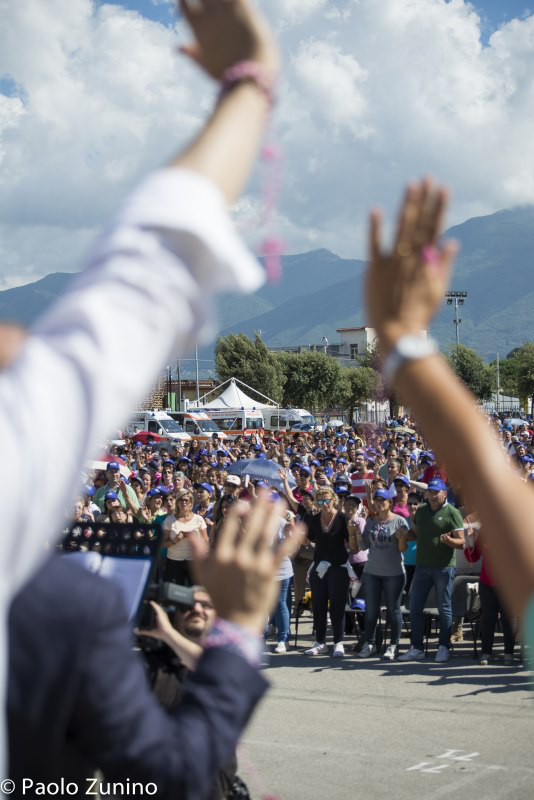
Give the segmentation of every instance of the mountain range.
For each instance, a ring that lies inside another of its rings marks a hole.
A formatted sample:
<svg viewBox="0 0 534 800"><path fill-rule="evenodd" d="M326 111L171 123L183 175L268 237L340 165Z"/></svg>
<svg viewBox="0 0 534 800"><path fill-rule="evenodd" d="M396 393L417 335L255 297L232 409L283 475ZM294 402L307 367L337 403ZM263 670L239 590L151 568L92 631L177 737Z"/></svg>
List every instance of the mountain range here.
<svg viewBox="0 0 534 800"><path fill-rule="evenodd" d="M460 340L490 360L498 353L503 356L527 339L534 339L534 206L527 206L471 219L448 230L445 235L460 242L460 252L456 262L451 288L468 292L468 296L461 310ZM363 261L342 258L327 250L322 249L283 257L283 278L278 284L265 286L253 296L243 297L227 296L218 302L219 327L222 335L232 332L243 332L250 336L259 330L267 346L277 346L319 344L325 335L332 344L340 340L335 328L366 324L363 302L362 282L365 265ZM0 292L0 319L12 320L28 326L58 296L66 289L74 277L73 273L54 273L36 282ZM444 350L455 342L454 308L445 304L433 324L432 332ZM213 359L213 346L202 350L200 359Z"/></svg>

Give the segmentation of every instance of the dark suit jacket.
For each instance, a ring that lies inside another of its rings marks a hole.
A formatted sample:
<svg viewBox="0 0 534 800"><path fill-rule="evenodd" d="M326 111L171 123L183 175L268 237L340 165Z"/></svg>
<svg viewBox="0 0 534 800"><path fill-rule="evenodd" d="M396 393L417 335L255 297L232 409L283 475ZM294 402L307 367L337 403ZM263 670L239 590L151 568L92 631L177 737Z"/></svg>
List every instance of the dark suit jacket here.
<svg viewBox="0 0 534 800"><path fill-rule="evenodd" d="M118 586L56 556L46 563L37 576L14 598L9 621L9 649L8 712L10 763L9 777L16 782L18 792L23 777L46 783L63 779L80 785L79 797L85 795L85 778L99 767L108 781L154 782L158 787L157 800L200 799L209 793L216 771L228 761L256 703L267 689L265 679L240 656L222 647L206 651L187 684L182 704L172 715L165 714L150 692L141 660L132 650L131 630Z"/></svg>

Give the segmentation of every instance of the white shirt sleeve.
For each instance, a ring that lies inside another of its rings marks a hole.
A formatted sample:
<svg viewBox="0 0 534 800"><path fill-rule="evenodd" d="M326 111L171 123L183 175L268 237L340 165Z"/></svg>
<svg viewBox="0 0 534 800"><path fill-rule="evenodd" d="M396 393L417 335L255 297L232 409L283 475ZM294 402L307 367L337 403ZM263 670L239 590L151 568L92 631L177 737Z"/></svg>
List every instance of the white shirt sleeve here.
<svg viewBox="0 0 534 800"><path fill-rule="evenodd" d="M162 367L212 333L212 296L219 291L253 291L261 285L264 273L233 230L221 193L210 181L188 170L169 168L154 173L132 195L96 247L86 267L66 294L34 325L22 354L11 368L0 374L0 441L2 445L0 472L4 531L0 540L0 578L7 596L12 595L44 555L44 541L59 534L65 509L73 500L84 464L96 455L112 431L124 425L160 375Z"/></svg>

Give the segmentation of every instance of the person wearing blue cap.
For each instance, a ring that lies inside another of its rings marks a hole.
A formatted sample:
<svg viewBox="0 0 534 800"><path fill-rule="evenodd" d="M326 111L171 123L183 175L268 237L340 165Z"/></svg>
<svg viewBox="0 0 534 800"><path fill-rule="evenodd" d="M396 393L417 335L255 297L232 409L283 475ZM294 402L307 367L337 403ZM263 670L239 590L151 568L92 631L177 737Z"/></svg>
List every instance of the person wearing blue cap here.
<svg viewBox="0 0 534 800"><path fill-rule="evenodd" d="M112 509L122 507L117 492L109 489L105 494L103 500L103 511L95 516L95 522L110 522Z"/></svg>
<svg viewBox="0 0 534 800"><path fill-rule="evenodd" d="M105 492L112 491L116 492L121 505L135 515L139 509L139 503L136 495L134 491L121 476L120 471L120 464L115 461L111 461L107 464L106 475L106 482L95 494L94 501L103 514L105 510L104 503Z"/></svg>
<svg viewBox="0 0 534 800"><path fill-rule="evenodd" d="M96 489L94 485L88 483L83 486L81 494L82 499L84 503L85 511L93 517L97 516L100 512L99 506L94 502L94 498L96 491Z"/></svg>
<svg viewBox="0 0 534 800"><path fill-rule="evenodd" d="M141 522L150 524L154 522L163 523L168 513L164 508L164 499L167 493L159 488L152 488L146 493L144 506L138 510L137 518Z"/></svg>
<svg viewBox="0 0 534 800"><path fill-rule="evenodd" d="M409 517L408 500L408 495L411 484L409 479L403 475L397 475L393 482L392 486L388 487L395 493L395 501L393 507L393 513L400 515L406 519Z"/></svg>
<svg viewBox="0 0 534 800"><path fill-rule="evenodd" d="M361 658L368 658L376 653L376 634L382 595L384 595L391 626L391 640L384 654L384 659L391 660L397 659L402 625L401 601L405 580L405 574L402 555L406 548L408 530L406 520L392 511L395 493L385 488L378 488L373 495L373 502L377 515L367 520L362 534L357 526L349 527L349 544L351 551L368 550L368 558L364 568L364 592L366 605L364 643L358 655Z"/></svg>
<svg viewBox="0 0 534 800"><path fill-rule="evenodd" d="M440 626L438 650L434 660L438 663L444 663L450 659L450 640L452 624L451 595L456 562L455 549L464 549L464 523L460 511L447 502L447 486L441 478L433 478L427 485L427 502L417 509L410 535L417 540L416 567L410 593L410 602L411 644L409 649L399 660L421 660L425 659L424 644L424 607L430 590L434 586Z"/></svg>
<svg viewBox="0 0 534 800"><path fill-rule="evenodd" d="M214 520L213 512L214 508L214 489L209 482L194 483L195 497L195 503L193 507L193 513L197 514L203 518L206 524L207 531L209 536Z"/></svg>
<svg viewBox="0 0 534 800"><path fill-rule="evenodd" d="M161 470L161 482L160 486L162 486L169 490L174 491L174 486L175 464L172 459L164 459L162 463Z"/></svg>
<svg viewBox="0 0 534 800"><path fill-rule="evenodd" d="M343 511L345 498L349 496L350 492L350 489L348 485L344 483L334 483L334 492L338 499L338 510Z"/></svg>

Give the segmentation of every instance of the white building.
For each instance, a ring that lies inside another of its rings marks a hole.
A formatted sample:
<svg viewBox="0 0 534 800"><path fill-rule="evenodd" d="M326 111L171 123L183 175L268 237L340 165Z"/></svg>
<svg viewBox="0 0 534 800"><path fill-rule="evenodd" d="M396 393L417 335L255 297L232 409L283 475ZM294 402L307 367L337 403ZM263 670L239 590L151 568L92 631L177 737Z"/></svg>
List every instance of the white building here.
<svg viewBox="0 0 534 800"><path fill-rule="evenodd" d="M364 355L372 346L377 338L375 330L370 327L363 326L361 327L350 327L335 329L340 335L339 358L355 360Z"/></svg>

